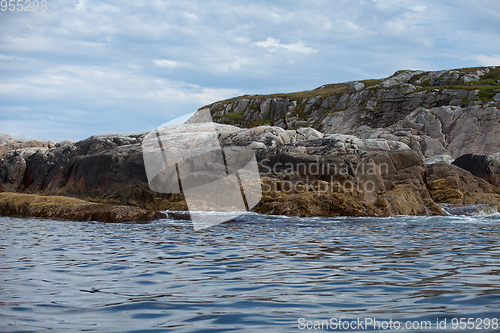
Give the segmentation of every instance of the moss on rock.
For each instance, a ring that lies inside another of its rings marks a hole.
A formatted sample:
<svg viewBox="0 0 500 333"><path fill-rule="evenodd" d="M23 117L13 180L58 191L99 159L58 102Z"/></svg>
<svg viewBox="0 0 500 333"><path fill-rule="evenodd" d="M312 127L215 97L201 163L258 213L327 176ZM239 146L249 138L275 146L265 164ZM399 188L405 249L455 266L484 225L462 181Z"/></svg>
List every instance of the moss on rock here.
<svg viewBox="0 0 500 333"><path fill-rule="evenodd" d="M82 221L119 222L145 222L166 217L166 215L160 212L142 209L137 207L120 205L106 204L91 202L75 198L60 196L50 196L5 192L0 194L0 214L8 216L24 216L48 218L56 218L69 220Z"/></svg>

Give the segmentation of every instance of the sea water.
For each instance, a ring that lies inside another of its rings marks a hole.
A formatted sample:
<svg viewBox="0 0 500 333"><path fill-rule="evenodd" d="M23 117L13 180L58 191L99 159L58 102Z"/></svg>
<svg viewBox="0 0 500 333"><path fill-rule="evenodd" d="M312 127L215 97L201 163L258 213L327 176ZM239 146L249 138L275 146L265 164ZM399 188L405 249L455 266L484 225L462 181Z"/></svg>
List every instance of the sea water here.
<svg viewBox="0 0 500 333"><path fill-rule="evenodd" d="M279 217L247 213L236 220L195 232L190 221L164 219L147 224L105 223L0 217L0 331L14 332L171 332L220 332L224 331L267 332L310 331L315 328L334 331L388 330L389 322L400 322L399 332L424 329L424 323L432 324L425 331L500 331L494 323L500 316L500 221L499 215L467 217L319 218ZM350 327L333 325L347 322ZM369 326L370 320L379 326ZM468 328L460 330L468 322Z"/></svg>

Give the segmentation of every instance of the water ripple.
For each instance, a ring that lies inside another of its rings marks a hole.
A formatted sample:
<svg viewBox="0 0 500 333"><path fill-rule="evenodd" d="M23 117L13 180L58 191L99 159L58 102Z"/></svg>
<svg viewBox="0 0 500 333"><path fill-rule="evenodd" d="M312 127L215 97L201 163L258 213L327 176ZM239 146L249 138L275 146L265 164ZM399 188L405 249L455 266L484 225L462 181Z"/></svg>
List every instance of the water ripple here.
<svg viewBox="0 0 500 333"><path fill-rule="evenodd" d="M247 214L232 222L195 232L188 221L163 220L148 224L109 224L89 222L80 223L39 219L0 218L3 232L0 236L0 331L51 331L156 332L297 331L298 319L318 320L367 318L434 321L447 318L451 331L451 319L465 316L469 318L500 318L500 298L500 217L444 217L344 218L313 218L275 217Z"/></svg>

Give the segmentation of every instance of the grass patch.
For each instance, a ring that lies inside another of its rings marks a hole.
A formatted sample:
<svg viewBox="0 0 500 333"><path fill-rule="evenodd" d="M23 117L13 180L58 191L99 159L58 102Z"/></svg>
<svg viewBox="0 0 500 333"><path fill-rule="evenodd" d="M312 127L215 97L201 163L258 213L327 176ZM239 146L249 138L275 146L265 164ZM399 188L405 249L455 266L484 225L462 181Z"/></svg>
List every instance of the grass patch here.
<svg viewBox="0 0 500 333"><path fill-rule="evenodd" d="M497 94L499 92L498 89L497 89L493 87L486 87L481 89L480 90L479 94L479 99L484 102L494 101L493 100L493 96Z"/></svg>
<svg viewBox="0 0 500 333"><path fill-rule="evenodd" d="M299 92L285 93L280 93L261 95L245 95L224 100L220 102L223 106L234 102L240 99L246 98L252 100L258 100L256 99L264 100L270 98L282 98L297 101L299 104L302 99L307 98L307 99L318 96L325 97L337 94L348 93L350 92L347 83L340 83L338 84L328 84L316 89ZM368 81L379 81L377 80L365 80Z"/></svg>
<svg viewBox="0 0 500 333"><path fill-rule="evenodd" d="M244 115L243 117L244 112L239 112L241 113L229 113L222 115L217 115L213 116L213 119L216 120L223 119L225 123L232 125L239 123L244 120Z"/></svg>
<svg viewBox="0 0 500 333"><path fill-rule="evenodd" d="M293 111L292 116L297 116L299 120L305 120L303 119L308 117L307 116L304 112L305 107L307 104L307 102L302 99L298 101L297 100L297 104Z"/></svg>
<svg viewBox="0 0 500 333"><path fill-rule="evenodd" d="M359 82L363 82L367 88L373 86L377 85L383 82L386 79L368 79L366 80L362 80Z"/></svg>
<svg viewBox="0 0 500 333"><path fill-rule="evenodd" d="M439 89L441 92L441 87L429 86L418 86L416 90L410 93L411 94L422 92L431 92L436 89Z"/></svg>
<svg viewBox="0 0 500 333"><path fill-rule="evenodd" d="M461 68L456 70L459 71L463 73L469 74L470 73L476 72L478 70L483 70L488 67L470 67L466 68Z"/></svg>
<svg viewBox="0 0 500 333"><path fill-rule="evenodd" d="M251 127L256 127L261 126L266 124L268 125L272 125L276 120L270 118L266 118L259 121L255 121L251 123Z"/></svg>

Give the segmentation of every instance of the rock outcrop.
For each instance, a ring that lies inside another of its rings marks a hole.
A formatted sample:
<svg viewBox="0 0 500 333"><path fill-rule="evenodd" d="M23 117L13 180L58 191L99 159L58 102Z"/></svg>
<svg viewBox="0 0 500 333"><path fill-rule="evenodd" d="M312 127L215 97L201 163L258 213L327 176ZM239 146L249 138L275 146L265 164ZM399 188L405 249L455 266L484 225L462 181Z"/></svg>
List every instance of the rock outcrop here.
<svg viewBox="0 0 500 333"><path fill-rule="evenodd" d="M37 193L68 196L108 203L134 205L149 209L157 209L166 206L160 202L171 200L171 196L159 194L150 190L147 183L142 156L141 143L144 133L125 135L98 135L60 147L49 149L22 149L9 152L0 160L0 190L12 192Z"/></svg>
<svg viewBox="0 0 500 333"><path fill-rule="evenodd" d="M385 80L367 80L324 86L309 92L268 96L246 96L216 103L201 109L210 111L214 120L220 122L214 126L221 144L226 150L231 146L243 146L254 150L261 174L263 198L254 210L261 213L309 216L373 216L443 214L454 210L449 206L443 212L442 205L472 206L489 212L493 206L500 211L499 156L465 155L470 153L487 155L500 152L500 102L494 100L499 87L500 68L488 68L433 72L402 71ZM98 135L73 143L40 143L28 141L21 143L8 136L3 136L0 164L0 191L69 196L101 203L126 205L155 210L186 210L187 206L182 193L156 193L148 185L141 146L146 132L126 135Z"/></svg>
<svg viewBox="0 0 500 333"><path fill-rule="evenodd" d="M324 134L338 133L352 135L369 139L378 138L404 142L425 159L437 155L448 155L454 159L467 153L488 154L500 152L500 103L497 97L500 93L500 67L486 67L482 68L430 72L418 71L401 71L386 79L380 80L368 80L328 85L303 93L245 96L214 103L203 108L208 108L217 122L233 124L243 127L252 127L263 124L275 125L287 129L294 129L302 127L311 127Z"/></svg>
<svg viewBox="0 0 500 333"><path fill-rule="evenodd" d="M46 195L61 195L93 200L98 202L137 206L148 209L159 210L164 209L185 210L187 207L182 194L162 194L151 190L147 182L141 146L142 140L146 133L138 133L127 135L96 135L84 140L53 148L24 148L7 152L0 160L0 191L5 192L40 193ZM306 129L286 131L278 127L265 127L242 130L234 126L217 124L217 130L220 134L221 143L237 145L249 145L253 148L277 147L292 142L322 137L322 134L312 129Z"/></svg>
<svg viewBox="0 0 500 333"><path fill-rule="evenodd" d="M451 164L441 162L429 166L425 172L425 181L430 194L435 203L449 203L458 206L464 206L480 204L488 204L495 205L500 212L500 191L498 187L489 183L483 179L475 176L463 169Z"/></svg>
<svg viewBox="0 0 500 333"><path fill-rule="evenodd" d="M441 210L431 199L424 182L425 165L418 155L403 143L381 139L361 139L348 135L334 134L320 139L287 144L276 148L257 150L257 157L261 166L261 176L264 180L263 205L257 208L258 212L278 214L286 214L292 212L296 215L307 216L317 215L330 216L346 215L363 216L415 215L430 213L441 214Z"/></svg>
<svg viewBox="0 0 500 333"><path fill-rule="evenodd" d="M23 216L64 219L76 221L124 222L145 222L166 217L164 213L147 210L136 207L94 203L74 198L58 196L45 196L39 195L11 193L5 192L0 194L0 214L7 216Z"/></svg>
<svg viewBox="0 0 500 333"><path fill-rule="evenodd" d="M492 184L496 186L500 186L500 154L493 155L489 155L466 154L456 159L452 164L470 172L474 175L483 179Z"/></svg>
<svg viewBox="0 0 500 333"><path fill-rule="evenodd" d="M54 148L66 145L71 141L65 141L58 143L51 141L34 140L20 139L14 137L10 135L4 133L0 133L0 158L5 154L10 151L15 150L26 148Z"/></svg>
<svg viewBox="0 0 500 333"><path fill-rule="evenodd" d="M256 154L262 181L263 198L255 210L262 213L308 216L372 216L445 214L437 203L451 203L457 205L488 204L500 205L500 192L497 187L461 168L445 163L425 164L419 154L403 142L383 139L362 139L351 135L337 134L325 135L311 128L303 128L296 130L285 130L279 127L263 126L250 129L242 129L228 125L215 125L222 146L244 146L252 148ZM19 192L69 196L98 202L137 206L145 209L164 210L187 210L183 194L163 194L152 191L148 185L141 148L141 143L145 133L125 135L99 135L61 147L45 149L27 148L11 151L0 160L0 185L3 192Z"/></svg>

